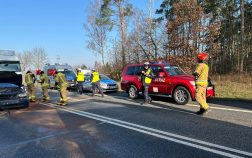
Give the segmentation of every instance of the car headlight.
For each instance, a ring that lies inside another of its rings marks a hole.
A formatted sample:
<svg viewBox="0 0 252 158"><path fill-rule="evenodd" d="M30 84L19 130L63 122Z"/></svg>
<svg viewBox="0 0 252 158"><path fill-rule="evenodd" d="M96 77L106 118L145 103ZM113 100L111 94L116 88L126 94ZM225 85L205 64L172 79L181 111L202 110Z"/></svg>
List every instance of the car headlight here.
<svg viewBox="0 0 252 158"><path fill-rule="evenodd" d="M190 84L194 86L195 86L195 81L190 81Z"/></svg>
<svg viewBox="0 0 252 158"><path fill-rule="evenodd" d="M23 86L22 85L19 95L18 93L18 97L23 98L23 97L27 97L27 88Z"/></svg>
<svg viewBox="0 0 252 158"><path fill-rule="evenodd" d="M18 93L18 97L22 98L27 97L27 94L23 92L19 94Z"/></svg>
<svg viewBox="0 0 252 158"><path fill-rule="evenodd" d="M100 83L100 86L103 88L107 88L107 84L103 83Z"/></svg>

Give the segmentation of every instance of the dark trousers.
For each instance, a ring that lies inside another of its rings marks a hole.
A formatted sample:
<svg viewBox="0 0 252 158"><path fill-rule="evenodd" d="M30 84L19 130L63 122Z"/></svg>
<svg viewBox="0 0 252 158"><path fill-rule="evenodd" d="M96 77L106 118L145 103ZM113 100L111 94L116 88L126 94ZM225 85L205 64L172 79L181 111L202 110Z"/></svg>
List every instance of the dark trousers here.
<svg viewBox="0 0 252 158"><path fill-rule="evenodd" d="M96 94L95 93L96 87L98 89L102 96L103 96L103 91L100 85L100 82L96 82L92 83L92 95Z"/></svg>
<svg viewBox="0 0 252 158"><path fill-rule="evenodd" d="M148 91L149 89L149 85L144 85L144 98L146 103L150 103L151 101L151 97L150 99Z"/></svg>
<svg viewBox="0 0 252 158"><path fill-rule="evenodd" d="M77 84L77 89L80 94L82 94L84 90L83 89L83 81L78 81Z"/></svg>

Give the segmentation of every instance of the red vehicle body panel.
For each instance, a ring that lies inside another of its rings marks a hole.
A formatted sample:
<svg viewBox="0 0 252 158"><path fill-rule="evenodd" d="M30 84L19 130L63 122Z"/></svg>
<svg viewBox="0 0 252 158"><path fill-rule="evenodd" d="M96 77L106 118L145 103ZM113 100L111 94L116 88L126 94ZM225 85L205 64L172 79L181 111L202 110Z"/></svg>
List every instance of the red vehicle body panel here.
<svg viewBox="0 0 252 158"><path fill-rule="evenodd" d="M153 79L150 85L149 92L149 93L153 94L164 95L172 95L173 91L176 87L181 86L185 87L190 93L192 99L194 100L195 98L195 86L189 82L194 81L194 77L189 75L182 75L172 76L165 70L165 66L167 66L168 65L160 64L152 64L149 66L154 67L158 67L160 68L165 72L159 73L162 74L158 76ZM143 67L143 64L134 64L130 65L127 65L124 69L122 74L121 83L121 89L125 91L127 91L130 85L134 85L140 93L141 90L142 92L142 84L140 75L127 75L126 73L129 67ZM207 88L207 92L206 96L209 97L214 96L215 94L214 90L214 86L212 86ZM166 77L160 77L164 75Z"/></svg>

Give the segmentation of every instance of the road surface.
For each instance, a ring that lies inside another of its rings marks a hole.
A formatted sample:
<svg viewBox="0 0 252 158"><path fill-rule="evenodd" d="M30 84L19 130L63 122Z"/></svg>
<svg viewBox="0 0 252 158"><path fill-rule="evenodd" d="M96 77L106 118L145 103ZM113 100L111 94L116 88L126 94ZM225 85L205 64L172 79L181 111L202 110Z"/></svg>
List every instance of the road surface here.
<svg viewBox="0 0 252 158"><path fill-rule="evenodd" d="M194 113L199 109L195 102L183 106L175 104L171 99L154 97L155 99L151 105L145 106L141 105L144 99L133 100L129 100L124 93L109 93L103 98L98 95L94 97L86 95L78 95L73 92L69 93L69 105L64 107L55 105L58 99L58 93L54 91L50 91L52 98L51 103L43 103L39 101L31 104L29 108L23 109L16 109L10 110L10 113L5 112L1 112L0 119L0 157L3 158L45 158L70 158L68 157L80 158L84 157L89 158L145 158L149 157L154 158L181 157L189 158L190 157L196 158L217 157L252 157L252 102L230 102L210 100L211 111L205 116L199 116Z"/></svg>

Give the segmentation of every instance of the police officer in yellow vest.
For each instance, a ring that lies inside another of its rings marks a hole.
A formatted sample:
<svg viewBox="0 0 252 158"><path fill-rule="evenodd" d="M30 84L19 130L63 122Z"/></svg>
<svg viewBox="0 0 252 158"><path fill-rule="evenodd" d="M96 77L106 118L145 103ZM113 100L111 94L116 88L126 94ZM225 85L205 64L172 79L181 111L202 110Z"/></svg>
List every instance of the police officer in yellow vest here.
<svg viewBox="0 0 252 158"><path fill-rule="evenodd" d="M35 92L35 76L31 71L27 71L26 75L25 76L25 81L27 85L28 95L29 93L29 99L31 102L35 102L36 101Z"/></svg>
<svg viewBox="0 0 252 158"><path fill-rule="evenodd" d="M50 85L50 81L48 77L44 72L45 71L41 71L40 74L40 81L43 94L43 100L41 101L45 102L48 102L50 99L48 92L48 89Z"/></svg>
<svg viewBox="0 0 252 158"><path fill-rule="evenodd" d="M66 76L62 73L58 71L56 71L55 81L56 87L59 87L60 93L60 102L59 100L58 105L63 105L63 106L67 105L68 102L67 97L67 83L65 77Z"/></svg>
<svg viewBox="0 0 252 158"><path fill-rule="evenodd" d="M92 88L92 95L90 96L94 96L96 88L99 90L99 94L100 92L103 98L104 96L103 91L100 85L100 76L98 72L93 69L92 72L91 76L90 80L91 78Z"/></svg>
<svg viewBox="0 0 252 158"><path fill-rule="evenodd" d="M153 74L151 68L150 70L150 66L149 62L145 62L144 65L144 71L140 72L142 73L142 81L144 89L144 98L145 100L144 104L149 104L151 101L152 100L148 93L149 87L151 83Z"/></svg>
<svg viewBox="0 0 252 158"><path fill-rule="evenodd" d="M209 68L207 64L203 62L205 62L207 60L208 56L206 53L199 53L197 57L198 63L198 64L194 73L192 74L195 76L196 92L195 94L196 100L200 105L200 109L197 113L197 114L202 115L208 112L209 111L209 107L207 103L206 102L206 91L208 83L208 74Z"/></svg>
<svg viewBox="0 0 252 158"><path fill-rule="evenodd" d="M83 89L83 83L85 80L85 76L83 72L81 72L81 69L77 69L77 89L80 95L82 94L84 90Z"/></svg>

